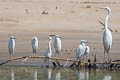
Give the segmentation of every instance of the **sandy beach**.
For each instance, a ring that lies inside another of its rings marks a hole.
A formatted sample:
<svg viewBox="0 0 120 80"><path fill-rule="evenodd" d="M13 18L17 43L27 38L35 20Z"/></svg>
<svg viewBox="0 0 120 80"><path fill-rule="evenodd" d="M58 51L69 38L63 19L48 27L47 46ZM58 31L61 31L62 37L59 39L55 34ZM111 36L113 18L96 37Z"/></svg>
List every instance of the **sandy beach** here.
<svg viewBox="0 0 120 80"><path fill-rule="evenodd" d="M103 34L103 30L100 30L104 27L97 21L101 21L104 22L107 12L103 10L98 9L97 7L106 7L106 6L110 7L112 11L109 22L109 27L114 31L112 32L113 38L113 43L112 48L110 52L110 56L112 60L120 59L120 17L120 13L119 15L120 9L120 1L116 0L64 0L0 0L0 62L2 62L8 59L9 58L8 49L8 42L10 35L14 35L17 39L16 40L16 46L15 53L14 57L23 56L27 56L32 55L31 40L33 36L37 36L39 40L39 46L38 53L35 54L38 55L43 55L47 48L48 44L48 36L51 34L57 34L61 36L62 36L62 49L64 50L60 55L60 57L67 57L67 53L69 53L68 58L75 58L75 51L74 51L79 44L81 40L85 40L89 42L87 45L90 46L90 53L87 57L93 60L93 58L91 54L96 54L99 61L103 61L103 55L104 51L102 38ZM28 64L34 64L41 63L44 61L41 59L30 59L25 63ZM8 64L21 64L21 60L17 61L15 61ZM42 14L44 10L48 14ZM52 46L53 52L53 57L54 55L54 49ZM66 53L65 50L69 50ZM106 59L107 61L107 56Z"/></svg>

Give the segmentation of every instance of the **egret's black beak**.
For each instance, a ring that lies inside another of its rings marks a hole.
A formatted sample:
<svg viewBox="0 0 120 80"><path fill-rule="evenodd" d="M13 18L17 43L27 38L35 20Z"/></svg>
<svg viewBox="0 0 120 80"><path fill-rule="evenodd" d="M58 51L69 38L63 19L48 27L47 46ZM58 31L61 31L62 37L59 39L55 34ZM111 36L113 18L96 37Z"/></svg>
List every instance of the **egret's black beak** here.
<svg viewBox="0 0 120 80"><path fill-rule="evenodd" d="M105 9L103 8L98 8L101 9Z"/></svg>

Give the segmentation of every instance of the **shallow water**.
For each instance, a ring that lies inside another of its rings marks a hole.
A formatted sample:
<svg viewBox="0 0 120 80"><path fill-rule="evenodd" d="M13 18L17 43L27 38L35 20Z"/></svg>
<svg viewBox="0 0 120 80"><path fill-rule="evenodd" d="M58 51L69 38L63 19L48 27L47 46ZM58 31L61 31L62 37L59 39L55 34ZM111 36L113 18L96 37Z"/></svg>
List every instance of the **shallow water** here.
<svg viewBox="0 0 120 80"><path fill-rule="evenodd" d="M79 70L80 71L65 68L57 69L49 68L33 67L22 67L16 66L18 67L8 66L1 66L0 69L0 80L119 80L120 76L120 71L116 71L100 70L87 70L83 69Z"/></svg>

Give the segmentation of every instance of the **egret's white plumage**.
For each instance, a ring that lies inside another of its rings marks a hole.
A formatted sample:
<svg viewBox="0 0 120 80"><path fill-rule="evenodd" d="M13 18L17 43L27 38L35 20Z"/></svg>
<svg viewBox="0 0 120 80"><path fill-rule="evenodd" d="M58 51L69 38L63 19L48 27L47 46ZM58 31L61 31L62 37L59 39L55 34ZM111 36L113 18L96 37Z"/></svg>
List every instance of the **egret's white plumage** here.
<svg viewBox="0 0 120 80"><path fill-rule="evenodd" d="M61 46L62 48L61 43L61 37L59 35L55 35L54 42L55 53L59 55L61 51Z"/></svg>
<svg viewBox="0 0 120 80"><path fill-rule="evenodd" d="M45 55L48 59L49 58L52 56L52 52L51 47L52 37L47 38L49 39L48 48L45 53Z"/></svg>
<svg viewBox="0 0 120 80"><path fill-rule="evenodd" d="M14 54L15 46L15 37L14 36L10 36L10 40L8 42L8 49L10 56Z"/></svg>
<svg viewBox="0 0 120 80"><path fill-rule="evenodd" d="M112 45L112 34L110 30L108 28L108 21L111 13L111 9L108 7L103 8L108 11L108 14L105 20L105 27L103 35L103 39L104 51L104 59L105 57L105 52L107 52L108 54L108 62L109 60L109 52L110 52Z"/></svg>
<svg viewBox="0 0 120 80"><path fill-rule="evenodd" d="M46 50L46 52L45 52L45 57L47 57L45 58L45 62L46 60L48 61L48 65L49 65L49 58L51 58L52 55L51 42L52 42L52 37L47 38L49 39L49 43L48 43L48 49ZM47 59L48 59L48 60Z"/></svg>
<svg viewBox="0 0 120 80"><path fill-rule="evenodd" d="M80 45L77 47L76 52L76 59L82 60L80 59L84 56L85 50L85 40L81 40Z"/></svg>
<svg viewBox="0 0 120 80"><path fill-rule="evenodd" d="M38 45L38 38L36 36L32 38L32 47L33 53L37 53Z"/></svg>

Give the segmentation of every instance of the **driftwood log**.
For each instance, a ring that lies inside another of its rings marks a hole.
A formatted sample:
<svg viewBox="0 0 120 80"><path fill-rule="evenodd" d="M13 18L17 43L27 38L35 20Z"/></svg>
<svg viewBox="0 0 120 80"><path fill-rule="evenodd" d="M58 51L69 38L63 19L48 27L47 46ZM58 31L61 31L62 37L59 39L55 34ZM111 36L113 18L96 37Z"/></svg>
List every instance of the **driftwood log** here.
<svg viewBox="0 0 120 80"><path fill-rule="evenodd" d="M45 56L21 56L23 57L18 57L9 59L4 62L0 63L0 65L3 65L10 62L21 59L24 59L29 58L27 59L32 58L45 58ZM73 59L60 58L54 57L49 58L52 60L66 61L73 62L79 62L79 60ZM109 63L97 62L91 62L90 64L120 64L120 62L113 62ZM83 61L80 62L83 63L87 64L89 63L86 63Z"/></svg>
<svg viewBox="0 0 120 80"><path fill-rule="evenodd" d="M23 57L18 57L9 59L4 62L0 63L0 65L3 65L10 62L21 59L24 59L29 58L27 59L32 58L45 58L45 56L21 56ZM55 57L51 57L50 59L55 60L66 61L70 61L74 62L74 61L78 62L80 60L72 59L60 58Z"/></svg>

